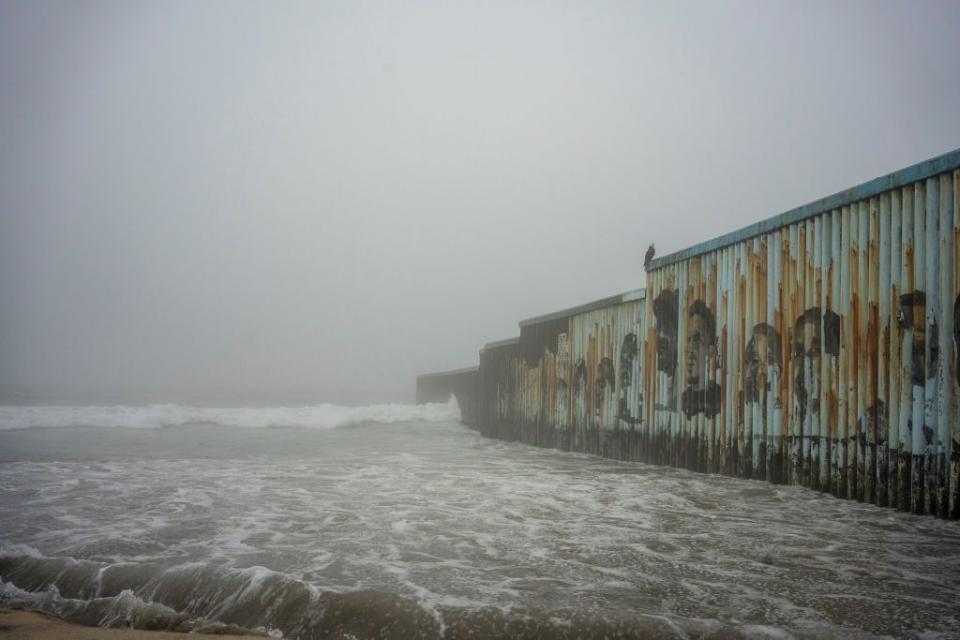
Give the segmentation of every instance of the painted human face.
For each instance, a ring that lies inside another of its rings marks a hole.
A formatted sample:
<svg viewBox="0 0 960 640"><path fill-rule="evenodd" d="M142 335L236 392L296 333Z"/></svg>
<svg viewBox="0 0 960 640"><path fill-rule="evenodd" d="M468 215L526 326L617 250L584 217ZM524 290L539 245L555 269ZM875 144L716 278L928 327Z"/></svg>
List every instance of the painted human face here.
<svg viewBox="0 0 960 640"><path fill-rule="evenodd" d="M821 358L821 328L819 318L809 317L803 317L795 328L793 365L795 386L795 392L804 412L808 409L816 413L819 407L819 391L818 387Z"/></svg>
<svg viewBox="0 0 960 640"><path fill-rule="evenodd" d="M898 323L903 331L912 331L911 358L911 378L914 385L923 386L925 378L925 345L926 339L925 322L925 292L918 290L900 296L900 307L898 313Z"/></svg>
<svg viewBox="0 0 960 640"><path fill-rule="evenodd" d="M770 325L760 324L755 327L751 338L747 345L745 355L745 391L747 399L751 401L759 401L761 395L766 389L762 387L765 373L768 367L772 367L778 371L782 365L780 354L779 335Z"/></svg>
<svg viewBox="0 0 960 640"><path fill-rule="evenodd" d="M678 351L677 347L676 332L675 328L664 327L658 322L657 331L657 339L656 343L658 362L658 368L672 376L675 370Z"/></svg>
<svg viewBox="0 0 960 640"><path fill-rule="evenodd" d="M703 388L703 377L706 372L710 349L712 342L706 319L698 314L692 314L688 320L686 338L685 371L687 387L698 390Z"/></svg>
<svg viewBox="0 0 960 640"><path fill-rule="evenodd" d="M671 377L675 375L678 356L678 329L677 325L678 311L678 299L676 291L670 290L664 290L657 298L654 303L656 337L657 369Z"/></svg>

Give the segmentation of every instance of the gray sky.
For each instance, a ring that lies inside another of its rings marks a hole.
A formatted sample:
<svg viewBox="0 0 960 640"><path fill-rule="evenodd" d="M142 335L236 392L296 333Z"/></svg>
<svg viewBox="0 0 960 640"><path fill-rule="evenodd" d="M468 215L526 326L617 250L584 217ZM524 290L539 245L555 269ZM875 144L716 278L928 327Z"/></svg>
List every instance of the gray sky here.
<svg viewBox="0 0 960 640"><path fill-rule="evenodd" d="M642 255L652 240L662 255L960 146L960 2L540 2L15 2L0 0L0 400L178 399L192 401L410 400L418 372L472 365L483 342L517 335L517 320L643 285Z"/></svg>

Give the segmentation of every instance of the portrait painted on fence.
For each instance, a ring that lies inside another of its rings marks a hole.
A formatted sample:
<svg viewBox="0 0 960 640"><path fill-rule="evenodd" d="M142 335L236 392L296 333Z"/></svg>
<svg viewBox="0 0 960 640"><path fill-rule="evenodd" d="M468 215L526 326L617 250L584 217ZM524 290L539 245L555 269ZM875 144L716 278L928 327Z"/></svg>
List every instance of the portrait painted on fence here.
<svg viewBox="0 0 960 640"><path fill-rule="evenodd" d="M783 361L783 348L781 342L781 337L774 327L766 323L759 323L754 326L745 350L744 369L744 386L746 401L751 402L759 402L770 390L771 381L773 377L768 370L772 368L774 373L778 379L782 371Z"/></svg>
<svg viewBox="0 0 960 640"><path fill-rule="evenodd" d="M583 358L579 358L574 367L573 376L574 390L579 393L585 389L587 376L586 371L586 363Z"/></svg>
<svg viewBox="0 0 960 640"><path fill-rule="evenodd" d="M708 417L713 417L719 412L721 393L720 386L710 379L711 360L716 354L716 321L713 313L704 301L696 300L689 307L686 329L684 362L685 366L685 380L686 386L682 395L681 402L685 414L689 418L701 413Z"/></svg>
<svg viewBox="0 0 960 640"><path fill-rule="evenodd" d="M656 338L657 370L667 375L666 396L657 399L656 409L671 411L676 411L676 392L675 377L677 368L678 352L678 332L679 298L676 290L668 289L663 291L654 299L653 310L655 321Z"/></svg>
<svg viewBox="0 0 960 640"><path fill-rule="evenodd" d="M577 360L573 370L572 391L572 400L574 408L573 415L575 421L587 415L586 399L587 371L585 360L581 358Z"/></svg>
<svg viewBox="0 0 960 640"><path fill-rule="evenodd" d="M809 416L819 414L820 408L821 363L824 352L828 355L836 357L839 353L840 329L840 317L835 312L817 307L812 307L804 312L798 319L794 328L792 355L792 366L794 382L793 388L801 423Z"/></svg>
<svg viewBox="0 0 960 640"><path fill-rule="evenodd" d="M619 362L619 379L618 418L630 424L638 423L642 414L642 407L638 409L637 414L633 415L630 409L631 394L634 393L633 384L633 368L638 355L638 344L636 334L628 332L621 343Z"/></svg>
<svg viewBox="0 0 960 640"><path fill-rule="evenodd" d="M899 300L898 323L903 331L912 331L912 342L910 346L911 354L911 378L913 386L923 386L925 381L925 358L926 335L925 326L926 322L925 315L925 291L917 290L901 295Z"/></svg>
<svg viewBox="0 0 960 640"><path fill-rule="evenodd" d="M679 310L678 293L674 290L663 290L653 302L653 310L655 319L656 333L657 369L672 378L676 372L678 352L678 324Z"/></svg>
<svg viewBox="0 0 960 640"><path fill-rule="evenodd" d="M615 388L615 373L613 364L611 358L603 357L598 365L596 375L595 384L594 407L595 412L599 415L606 400L607 396L613 393Z"/></svg>

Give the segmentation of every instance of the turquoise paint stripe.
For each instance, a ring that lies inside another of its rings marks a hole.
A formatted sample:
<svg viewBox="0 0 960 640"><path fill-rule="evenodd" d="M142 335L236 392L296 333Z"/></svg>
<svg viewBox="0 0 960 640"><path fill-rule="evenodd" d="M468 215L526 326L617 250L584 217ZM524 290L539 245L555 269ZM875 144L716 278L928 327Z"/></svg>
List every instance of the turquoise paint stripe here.
<svg viewBox="0 0 960 640"><path fill-rule="evenodd" d="M725 235L655 259L650 264L647 271L653 271L754 237L759 236L858 201L875 196L892 189L899 188L942 173L960 168L960 148L882 177L877 178L775 216Z"/></svg>
<svg viewBox="0 0 960 640"><path fill-rule="evenodd" d="M645 295L645 289L641 288L612 296L607 297L563 310L542 315L523 320L518 323L521 328L546 322L565 318L603 308L643 299Z"/></svg>

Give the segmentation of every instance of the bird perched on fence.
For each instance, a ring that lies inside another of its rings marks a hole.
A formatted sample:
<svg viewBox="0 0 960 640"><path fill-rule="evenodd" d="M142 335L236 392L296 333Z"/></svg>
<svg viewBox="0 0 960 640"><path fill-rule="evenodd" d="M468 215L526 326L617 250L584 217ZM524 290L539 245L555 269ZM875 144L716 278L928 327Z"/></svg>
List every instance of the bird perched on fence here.
<svg viewBox="0 0 960 640"><path fill-rule="evenodd" d="M652 242L646 252L644 260L644 265L645 271L653 260L655 253L655 246Z"/></svg>

